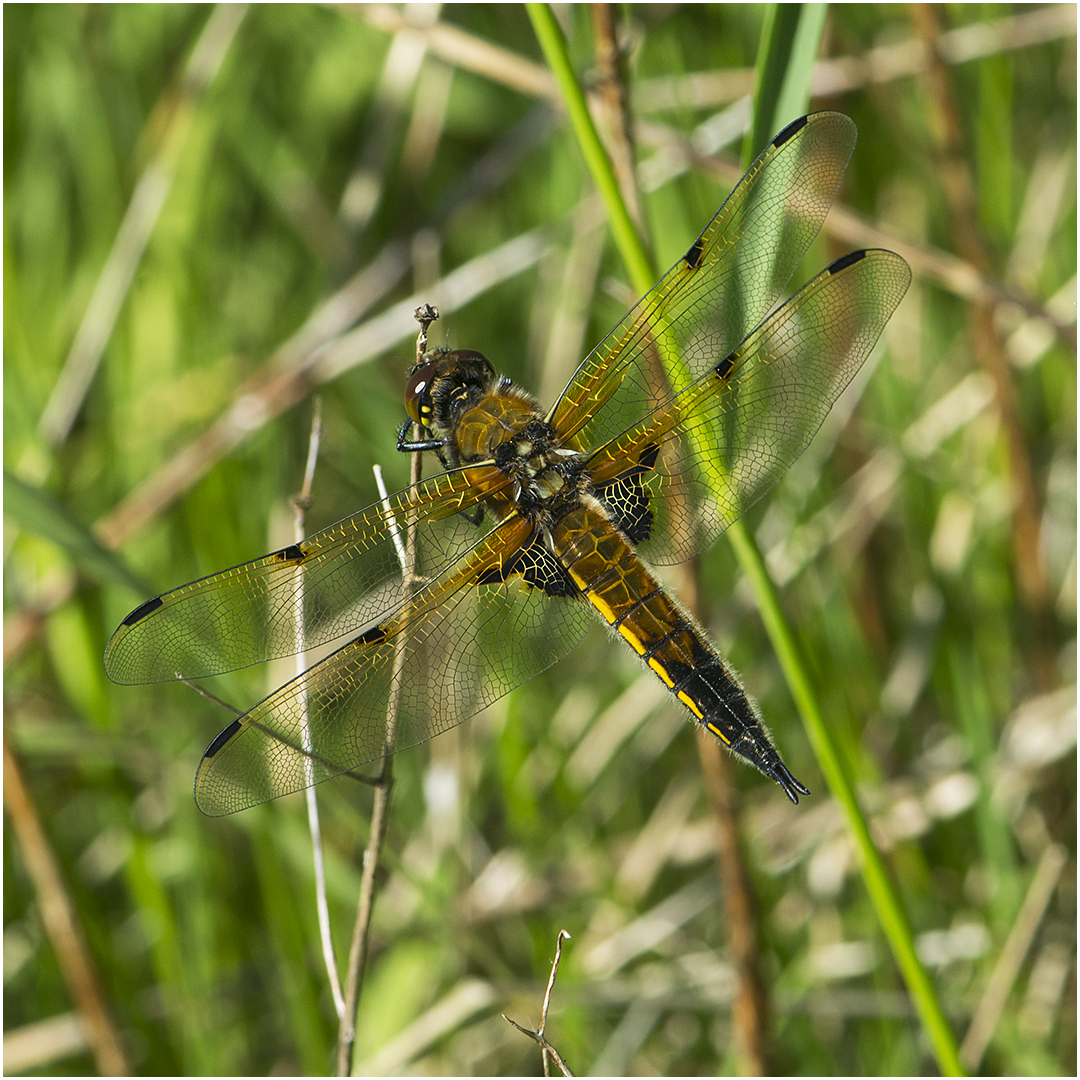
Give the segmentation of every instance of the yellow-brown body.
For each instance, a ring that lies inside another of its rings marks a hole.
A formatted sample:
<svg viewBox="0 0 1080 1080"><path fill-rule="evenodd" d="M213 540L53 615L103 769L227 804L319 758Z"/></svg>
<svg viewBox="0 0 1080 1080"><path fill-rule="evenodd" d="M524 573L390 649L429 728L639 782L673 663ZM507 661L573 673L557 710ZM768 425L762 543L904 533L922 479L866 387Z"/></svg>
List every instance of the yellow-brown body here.
<svg viewBox="0 0 1080 1080"><path fill-rule="evenodd" d="M594 484L585 455L560 445L533 398L504 377L498 377L481 353L437 353L424 358L421 399L409 403L409 412L440 438L438 444L413 444L412 448L438 449L448 464L494 463L511 482L495 486L482 505L499 522L516 513L531 525L533 558L527 570L516 564L480 579L479 584L501 583L514 573L554 596L580 595L702 725L731 748L778 779L792 798L805 790L787 771L765 732L753 703L695 621L680 607L638 555L631 540L647 538L652 516L639 474L651 468L656 454L642 456L648 463L613 481L634 484L634 509L626 510L625 490L621 501L605 499L606 483ZM534 567L538 557L553 560L560 572L542 572Z"/></svg>

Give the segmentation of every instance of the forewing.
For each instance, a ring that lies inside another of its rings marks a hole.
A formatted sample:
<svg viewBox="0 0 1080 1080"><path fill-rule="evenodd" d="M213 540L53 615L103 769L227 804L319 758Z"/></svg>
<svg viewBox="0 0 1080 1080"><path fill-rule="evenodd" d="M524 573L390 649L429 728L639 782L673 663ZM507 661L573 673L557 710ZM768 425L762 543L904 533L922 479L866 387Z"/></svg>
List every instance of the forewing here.
<svg viewBox="0 0 1080 1080"><path fill-rule="evenodd" d="M910 270L902 258L886 250L869 250L846 255L817 276L759 327L738 348L695 383L590 456L588 467L601 498L605 487L627 474L628 463L653 462L631 478L650 509L649 535L637 544L643 556L658 564L681 561L705 547L770 489L810 443L831 407L866 359L910 283Z"/></svg>
<svg viewBox="0 0 1080 1080"><path fill-rule="evenodd" d="M762 320L775 303L818 232L836 194L856 141L855 123L841 113L814 113L788 126L763 151L691 248L583 361L549 416L564 443L583 449L598 445L624 430L655 405L687 387L730 352Z"/></svg>
<svg viewBox="0 0 1080 1080"><path fill-rule="evenodd" d="M401 604L401 560L398 548L410 515L417 521L419 574L435 578L477 540L477 530L458 515L507 481L495 468L481 466L433 476L414 489L408 488L290 547L193 582L148 601L130 614L110 639L105 654L106 672L114 682L130 684L209 676L312 648L373 624Z"/></svg>
<svg viewBox="0 0 1080 1080"><path fill-rule="evenodd" d="M562 589L563 572L541 544L531 543L532 527L514 514L479 542L450 569L422 589L391 616L275 692L223 731L205 754L196 778L196 799L202 811L217 817L303 788L428 739L464 720L560 658L579 641L592 621L591 609L576 592ZM517 568L527 564L524 574L542 586L531 585ZM527 544L528 560L515 559Z"/></svg>

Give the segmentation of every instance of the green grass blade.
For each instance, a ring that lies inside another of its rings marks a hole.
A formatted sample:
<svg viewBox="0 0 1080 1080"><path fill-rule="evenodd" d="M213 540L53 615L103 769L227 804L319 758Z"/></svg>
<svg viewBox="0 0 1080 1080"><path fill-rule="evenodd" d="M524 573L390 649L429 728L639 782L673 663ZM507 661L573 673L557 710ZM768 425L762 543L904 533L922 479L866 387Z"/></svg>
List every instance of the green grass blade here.
<svg viewBox="0 0 1080 1080"><path fill-rule="evenodd" d="M634 287L640 292L646 292L657 278L656 268L634 226L623 198L609 157L603 146L571 64L564 37L549 5L530 2L526 6L536 34L562 95L575 137L588 166L591 177L599 190L621 255L629 270Z"/></svg>
<svg viewBox="0 0 1080 1080"><path fill-rule="evenodd" d="M783 616L778 597L759 550L745 528L731 528L727 533L736 552L741 567L751 583L764 621L803 721L826 782L841 808L859 852L863 876L877 916L911 994L919 1016L943 1072L947 1075L964 1075L953 1034L942 1009L934 987L916 951L914 939L904 905L870 833L870 827L827 724L792 630Z"/></svg>
<svg viewBox="0 0 1080 1080"><path fill-rule="evenodd" d="M870 833L869 825L826 721L791 629L781 614L779 600L758 549L745 527L728 531L743 570L751 580L764 619L828 786L842 808L851 834L859 850L863 874L876 914L907 984L922 1023L944 1074L963 1075L955 1039L943 1012L933 984L917 954L913 935L904 905ZM809 101L810 74L819 49L824 23L823 5L807 5L807 11L779 4L762 40L754 114L756 143L748 148L751 158L766 142L778 125L805 111ZM788 58L792 65L781 74L777 66L779 58Z"/></svg>
<svg viewBox="0 0 1080 1080"><path fill-rule="evenodd" d="M930 979L916 953L914 940L904 907L869 832L869 827L829 732L805 664L758 549L742 522L736 522L727 532L741 566L753 588L764 621L829 787L842 807L861 856L864 878L878 917L912 995L917 1010L944 1073L963 1076L954 1039ZM548 5L530 3L527 7L546 58L560 88L575 136L611 219L613 234L637 292L643 293L651 287L657 275L640 238L632 226L609 159L605 153L569 59L564 37ZM815 25L820 38L821 21L783 18L772 21L775 35L795 34L799 41L769 42L763 49L763 56L816 56L816 47L810 48ZM782 96L787 106L806 97L805 85L801 94L792 83ZM780 96L766 114L774 116Z"/></svg>
<svg viewBox="0 0 1080 1080"><path fill-rule="evenodd" d="M994 913L995 931L1004 937L1012 923L1022 898L1014 842L1001 807L993 800L994 760L1000 737L995 728L993 713L985 691L986 682L975 651L970 644L953 640L948 645L949 670L959 725L967 741L979 783L979 794L975 810L976 833L984 861L992 876L992 892L991 909Z"/></svg>
<svg viewBox="0 0 1080 1080"><path fill-rule="evenodd" d="M147 595L153 591L130 571L122 559L102 546L89 529L71 513L69 509L51 494L26 483L5 470L3 480L4 512L22 528L50 540L65 551L82 570L102 582L109 581L126 586L138 595Z"/></svg>
<svg viewBox="0 0 1080 1080"><path fill-rule="evenodd" d="M759 49L753 119L743 153L743 167L748 167L756 155L780 129L806 112L811 74L819 52L827 11L826 3L770 5Z"/></svg>

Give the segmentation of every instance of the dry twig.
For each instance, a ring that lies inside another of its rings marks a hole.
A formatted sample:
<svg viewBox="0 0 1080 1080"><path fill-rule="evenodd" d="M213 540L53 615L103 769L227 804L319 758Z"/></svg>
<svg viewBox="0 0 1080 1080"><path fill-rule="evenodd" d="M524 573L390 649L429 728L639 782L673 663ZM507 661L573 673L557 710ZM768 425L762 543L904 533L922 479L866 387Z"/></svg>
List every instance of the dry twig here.
<svg viewBox="0 0 1080 1080"><path fill-rule="evenodd" d="M82 321L38 426L43 439L57 445L65 440L81 408L172 183L199 101L217 74L247 10L246 5L220 4L212 11L191 54L177 90L167 89L150 118L148 131L159 124L163 116L168 118L160 144L137 184Z"/></svg>
<svg viewBox="0 0 1080 1080"><path fill-rule="evenodd" d="M201 696L218 706L238 717L244 715L244 710L237 708L211 692L181 672L175 671L175 676L178 681Z"/></svg>
<svg viewBox="0 0 1080 1080"><path fill-rule="evenodd" d="M43 925L53 947L73 1002L81 1019L101 1075L128 1076L131 1071L115 1025L110 1015L101 983L85 941L76 910L67 890L61 870L25 782L15 754L8 742L5 723L3 750L4 800L25 867L33 883Z"/></svg>
<svg viewBox="0 0 1080 1080"><path fill-rule="evenodd" d="M698 726L697 745L715 825L717 865L727 925L727 941L735 975L735 984L732 1003L732 1022L740 1071L747 1076L768 1075L766 1035L769 1011L769 1000L760 968L759 932L755 913L757 905L740 841L740 818L731 774L732 763L715 739Z"/></svg>
<svg viewBox="0 0 1080 1080"><path fill-rule="evenodd" d="M375 894L375 875L388 821L389 807L393 784L393 763L402 672L408 644L402 636L397 644L383 747L384 752L378 777L372 782L375 790L369 839L364 855L361 884L345 986L345 997L337 1050L337 1075L348 1075L356 1033L356 1017L368 949ZM415 518L411 513L407 522L404 552L400 549L404 606L408 606L416 587L416 539ZM418 361L426 349L429 325L438 318L438 311L427 304L415 309L414 316L421 326L416 345L416 356ZM413 487L420 482L422 471L422 454L416 452L412 457L410 480ZM391 515L387 496L379 473L376 473L388 519Z"/></svg>
<svg viewBox="0 0 1080 1080"><path fill-rule="evenodd" d="M961 1062L972 1072L976 1072L993 1035L1021 967L1056 888L1068 858L1065 848L1055 843L1048 846L1043 852L1023 903L982 995L960 1049Z"/></svg>
<svg viewBox="0 0 1080 1080"><path fill-rule="evenodd" d="M765 1064L767 997L759 966L757 926L754 915L756 905L739 841L740 828L729 765L717 742L698 729L698 753L716 825L717 851L717 872L726 907L728 941L733 958L737 982L733 1008L733 1021L741 1070L746 1075L764 1075ZM614 23L609 5L593 5L594 36L603 85L591 99L594 110L601 102L607 117L607 142L621 190L640 234L644 230L632 139L633 123L615 37ZM697 615L698 580L693 562L680 567L677 575L680 591L691 610ZM658 385L663 385L666 373L657 369Z"/></svg>
<svg viewBox="0 0 1080 1080"><path fill-rule="evenodd" d="M1007 470L1013 498L1012 522L1013 559L1020 590L1037 628L1031 659L1036 685L1046 691L1056 684L1056 657L1053 652L1052 593L1042 555L1041 534L1042 511L1026 436L1020 417L1016 388L991 304L976 301L967 308L972 354L994 383L996 402L1007 445ZM927 52L926 97L935 115L942 190L948 205L954 245L961 258L986 275L990 269L989 250L978 219L975 183L965 153L963 130L950 72L940 52L940 14L935 4L909 4L911 18Z"/></svg>
<svg viewBox="0 0 1080 1080"><path fill-rule="evenodd" d="M556 952L543 1001L541 1023L538 1031L533 1031L522 1026L502 1013L503 1018L516 1029L537 1043L542 1049L545 1078L550 1076L550 1061L554 1061L562 1076L569 1077L574 1075L557 1051L546 1038L545 1032L551 996L561 957L563 939L569 940L571 936L566 930L560 930L557 940Z"/></svg>

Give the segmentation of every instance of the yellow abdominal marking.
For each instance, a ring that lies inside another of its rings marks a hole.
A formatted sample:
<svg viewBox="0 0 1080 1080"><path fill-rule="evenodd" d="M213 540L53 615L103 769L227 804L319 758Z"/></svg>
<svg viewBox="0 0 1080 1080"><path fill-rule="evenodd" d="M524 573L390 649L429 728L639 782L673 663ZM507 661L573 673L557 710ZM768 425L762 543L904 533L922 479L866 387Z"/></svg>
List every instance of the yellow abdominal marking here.
<svg viewBox="0 0 1080 1080"><path fill-rule="evenodd" d="M647 648L634 633L624 625L620 625L618 631L630 645L639 655L643 655Z"/></svg>
<svg viewBox="0 0 1080 1080"><path fill-rule="evenodd" d="M704 715L695 701L689 695L680 690L677 695L680 701L693 713L700 719L704 720ZM715 730L710 724L710 730Z"/></svg>
<svg viewBox="0 0 1080 1080"><path fill-rule="evenodd" d="M575 573L573 569L569 569L568 571L573 581L583 592L588 593L587 584L584 578L582 578L579 574Z"/></svg>
<svg viewBox="0 0 1080 1080"><path fill-rule="evenodd" d="M572 578L603 618L611 625L615 624L616 616L614 611L598 592L586 588L584 580L570 570ZM647 650L645 645L631 629L624 625L618 625L618 632L639 655L644 656ZM650 657L647 662L649 666L671 690L675 683L661 662L654 657ZM681 691L678 696L699 719L704 719L703 714L690 697Z"/></svg>
<svg viewBox="0 0 1080 1080"><path fill-rule="evenodd" d="M648 664L651 669L655 672L669 688L674 688L674 683L667 671L660 661L654 657L649 659Z"/></svg>
<svg viewBox="0 0 1080 1080"><path fill-rule="evenodd" d="M706 722L705 726L715 735L728 745L730 746L731 742L718 727L711 723Z"/></svg>
<svg viewBox="0 0 1080 1080"><path fill-rule="evenodd" d="M594 591L587 591L586 595L589 600L609 624L613 624L617 620L613 609L603 599L601 595Z"/></svg>

